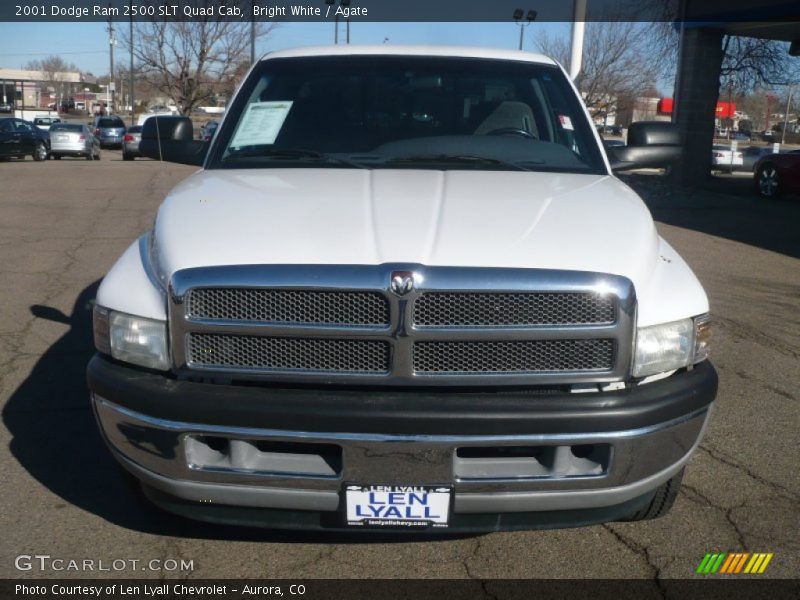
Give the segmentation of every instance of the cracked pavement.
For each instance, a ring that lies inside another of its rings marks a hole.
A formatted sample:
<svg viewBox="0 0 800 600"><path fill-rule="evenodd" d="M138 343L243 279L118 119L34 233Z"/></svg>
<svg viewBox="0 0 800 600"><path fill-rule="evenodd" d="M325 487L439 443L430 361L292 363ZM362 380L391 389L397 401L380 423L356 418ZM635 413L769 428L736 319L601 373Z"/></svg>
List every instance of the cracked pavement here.
<svg viewBox="0 0 800 600"><path fill-rule="evenodd" d="M616 523L571 530L502 533L429 539L315 535L205 525L171 517L150 506L119 473L96 431L83 378L91 344L89 304L97 283L121 252L150 226L163 194L193 168L146 161L122 162L119 152L103 151L103 161L0 162L0 277L0 400L3 418L0 439L3 484L0 488L0 577L45 577L53 572L20 573L13 566L18 554L48 554L54 557L101 560L170 558L194 561L194 572L60 573L67 576L205 577L494 578L579 577L660 579L691 577L703 554L714 551L774 552L767 574L773 577L795 577L800 569L800 479L797 475L800 365L800 246L796 231L800 218L800 201L764 203L745 193L700 192L686 200L662 191L647 197L662 233L692 266L710 295L715 324L713 360L720 373L720 392L705 439L690 462L678 500L668 517L645 523ZM649 180L632 178L632 183L648 191Z"/></svg>

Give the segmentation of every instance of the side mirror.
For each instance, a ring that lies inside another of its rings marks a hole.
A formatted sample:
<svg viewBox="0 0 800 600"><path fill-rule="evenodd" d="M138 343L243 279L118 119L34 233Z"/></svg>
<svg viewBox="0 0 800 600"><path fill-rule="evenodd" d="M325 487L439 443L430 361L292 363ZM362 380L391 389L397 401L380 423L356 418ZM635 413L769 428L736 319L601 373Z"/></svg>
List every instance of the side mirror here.
<svg viewBox="0 0 800 600"><path fill-rule="evenodd" d="M678 162L682 156L682 149L677 125L670 122L653 121L632 123L628 131L627 146L607 147L606 151L613 171L619 171L641 168L661 168L670 166Z"/></svg>
<svg viewBox="0 0 800 600"><path fill-rule="evenodd" d="M139 150L142 155L157 160L199 166L203 164L208 148L208 143L193 139L193 126L191 120L184 116L154 116L148 118L143 125Z"/></svg>

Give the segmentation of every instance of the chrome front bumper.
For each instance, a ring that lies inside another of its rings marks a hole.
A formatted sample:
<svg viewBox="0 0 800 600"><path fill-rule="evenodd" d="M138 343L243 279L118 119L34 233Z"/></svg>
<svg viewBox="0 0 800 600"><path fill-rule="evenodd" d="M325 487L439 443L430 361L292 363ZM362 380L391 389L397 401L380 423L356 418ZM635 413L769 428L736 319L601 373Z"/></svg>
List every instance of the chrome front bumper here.
<svg viewBox="0 0 800 600"><path fill-rule="evenodd" d="M291 431L178 422L156 418L125 408L93 393L92 404L105 439L120 463L148 486L176 497L206 504L316 511L337 511L343 482L365 484L452 485L455 492L455 513L505 513L580 509L614 506L642 496L677 474L700 442L708 419L708 406L676 419L643 428L612 432L522 435L393 435ZM536 457L519 455L518 448L534 448ZM331 448L338 461L322 456ZM292 454L298 447L312 449Z"/></svg>

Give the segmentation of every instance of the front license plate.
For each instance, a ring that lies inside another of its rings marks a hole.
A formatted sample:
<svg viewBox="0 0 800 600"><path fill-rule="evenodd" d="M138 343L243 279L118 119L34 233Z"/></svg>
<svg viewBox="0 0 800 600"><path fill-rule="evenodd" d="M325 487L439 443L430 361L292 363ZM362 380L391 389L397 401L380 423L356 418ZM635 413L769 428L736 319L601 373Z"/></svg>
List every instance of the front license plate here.
<svg viewBox="0 0 800 600"><path fill-rule="evenodd" d="M360 527L393 527L397 528L432 527L443 528L447 527L452 503L452 488L441 486L409 486L393 485L389 486L377 485L366 486L350 484L345 484L346 521L349 526Z"/></svg>

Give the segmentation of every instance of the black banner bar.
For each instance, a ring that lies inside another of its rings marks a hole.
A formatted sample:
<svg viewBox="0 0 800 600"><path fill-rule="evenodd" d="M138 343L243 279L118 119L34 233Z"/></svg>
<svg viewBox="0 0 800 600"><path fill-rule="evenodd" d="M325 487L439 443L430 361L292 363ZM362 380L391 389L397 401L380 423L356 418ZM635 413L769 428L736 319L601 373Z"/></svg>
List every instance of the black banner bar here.
<svg viewBox="0 0 800 600"><path fill-rule="evenodd" d="M106 600L224 600L236 598L311 600L390 600L394 599L423 600L464 600L478 598L493 598L499 600L541 600L571 598L591 598L595 600L634 598L638 600L675 599L685 600L704 599L745 600L789 598L800 598L800 582L796 580L778 580L764 579L759 576L734 576L722 579L699 576L695 579L673 580L381 580L317 580L309 579L287 580L132 580L94 579L0 580L0 595L3 599L80 600L99 598Z"/></svg>
<svg viewBox="0 0 800 600"><path fill-rule="evenodd" d="M189 21L212 20L278 22L333 22L337 19L344 20L378 22L514 22L526 22L532 17L539 22L565 22L574 20L574 1L569 0L352 0L348 2L340 0L3 0L0 4L0 22L56 22L152 20ZM697 22L740 22L800 20L800 7L795 0L704 0L688 4L690 12L680 12L680 0L592 0L586 3L585 21L674 21L679 18Z"/></svg>

